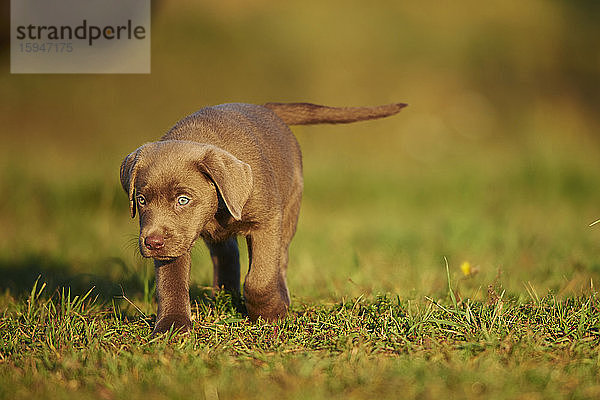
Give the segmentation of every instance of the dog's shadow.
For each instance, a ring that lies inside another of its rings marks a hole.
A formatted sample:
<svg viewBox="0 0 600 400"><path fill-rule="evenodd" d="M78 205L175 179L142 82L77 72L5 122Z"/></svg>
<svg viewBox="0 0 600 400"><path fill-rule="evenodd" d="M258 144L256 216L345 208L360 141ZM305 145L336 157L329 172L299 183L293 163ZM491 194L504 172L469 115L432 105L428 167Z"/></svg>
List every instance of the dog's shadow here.
<svg viewBox="0 0 600 400"><path fill-rule="evenodd" d="M83 273L75 271L72 263L45 255L32 253L15 260L0 260L0 293L5 293L18 300L26 298L30 295L36 281L38 290L45 283L44 296L49 297L63 289L68 290L71 296L83 295L92 289L91 297L102 303L110 303L114 300L123 302L124 299L142 299L151 300L154 295L154 273L151 266L142 271L133 268L117 257L108 258L98 261L102 265L90 269L96 271L103 271L103 273ZM246 315L245 305L240 294L221 292L214 293L208 282L195 282L190 285L190 297L192 305L202 309L213 309L219 313Z"/></svg>
<svg viewBox="0 0 600 400"><path fill-rule="evenodd" d="M123 282L114 282L107 276L95 274L75 272L71 264L65 261L42 254L31 253L14 260L0 260L0 291L17 298L28 295L36 281L46 284L47 291L53 291L59 288L70 288L72 295L86 294L93 286L100 299L108 299L116 295L121 291L119 283L128 290L143 292L143 287L131 277Z"/></svg>

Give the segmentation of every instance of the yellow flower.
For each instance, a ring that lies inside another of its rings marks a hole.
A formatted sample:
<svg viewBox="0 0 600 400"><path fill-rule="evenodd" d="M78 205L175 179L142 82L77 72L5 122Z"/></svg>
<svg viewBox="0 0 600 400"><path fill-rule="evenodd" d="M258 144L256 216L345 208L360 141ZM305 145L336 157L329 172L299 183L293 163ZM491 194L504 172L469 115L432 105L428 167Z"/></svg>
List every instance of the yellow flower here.
<svg viewBox="0 0 600 400"><path fill-rule="evenodd" d="M460 266L461 270L465 276L468 276L472 274L472 269L471 265L468 261L464 261Z"/></svg>

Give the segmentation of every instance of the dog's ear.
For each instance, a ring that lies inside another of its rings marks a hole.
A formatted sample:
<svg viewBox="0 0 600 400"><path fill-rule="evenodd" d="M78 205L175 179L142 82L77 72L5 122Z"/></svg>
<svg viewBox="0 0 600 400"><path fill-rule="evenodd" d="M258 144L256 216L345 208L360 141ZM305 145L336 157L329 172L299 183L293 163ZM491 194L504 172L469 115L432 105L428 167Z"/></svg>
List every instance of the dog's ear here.
<svg viewBox="0 0 600 400"><path fill-rule="evenodd" d="M210 145L199 145L200 151L198 162L198 167L200 171L207 174L216 185L231 215L237 220L241 220L242 212L243 208L251 194L253 183L252 171L250 166L240 160L230 153L220 148Z"/></svg>
<svg viewBox="0 0 600 400"><path fill-rule="evenodd" d="M130 213L132 218L134 218L136 213L135 190L135 181L143 146L142 146L125 157L120 166L120 180L124 191L128 194L130 206Z"/></svg>

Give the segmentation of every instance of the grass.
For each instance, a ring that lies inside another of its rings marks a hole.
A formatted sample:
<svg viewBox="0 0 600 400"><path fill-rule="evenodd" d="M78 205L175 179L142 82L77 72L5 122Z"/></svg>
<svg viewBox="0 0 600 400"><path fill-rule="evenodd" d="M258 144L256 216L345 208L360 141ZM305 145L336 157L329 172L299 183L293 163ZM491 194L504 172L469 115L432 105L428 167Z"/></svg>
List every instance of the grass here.
<svg viewBox="0 0 600 400"><path fill-rule="evenodd" d="M419 301L403 301L398 297L382 296L350 299L328 304L295 304L288 318L280 322L251 324L234 310L230 297L222 294L196 303L194 330L188 335L169 334L156 338L150 338L151 325L145 316L125 313L117 304L103 305L93 299L93 290L82 296L73 296L65 289L46 295L42 284L35 283L28 298L21 301L4 298L9 304L0 319L0 397L5 398L71 398L74 394L104 398L177 398L189 396L200 398L362 398L369 396L417 398L581 398L596 398L600 393L600 301L595 293L563 300L549 295L522 303L504 298L490 285L486 302L426 299Z"/></svg>

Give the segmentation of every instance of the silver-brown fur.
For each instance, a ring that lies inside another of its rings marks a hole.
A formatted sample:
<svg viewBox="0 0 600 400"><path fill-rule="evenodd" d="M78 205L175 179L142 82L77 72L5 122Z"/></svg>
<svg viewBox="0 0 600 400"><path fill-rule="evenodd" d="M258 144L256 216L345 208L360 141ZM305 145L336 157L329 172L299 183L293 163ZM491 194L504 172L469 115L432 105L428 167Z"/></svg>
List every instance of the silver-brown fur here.
<svg viewBox="0 0 600 400"><path fill-rule="evenodd" d="M263 106L237 103L206 107L176 123L159 141L145 144L123 159L120 172L122 186L129 196L131 217L138 212L140 225L139 245L142 256L154 258L158 304L157 320L154 333L165 332L173 326L186 330L191 328L189 291L190 251L197 238L202 238L209 249L214 269L214 287L236 293L240 292L240 266L236 235L246 236L250 263L244 286L245 305L250 319L276 320L286 314L290 301L286 280L289 244L296 230L303 186L301 151L287 124L344 123L389 116L397 113L406 105L401 103L375 107L338 108L302 103L268 103Z"/></svg>

